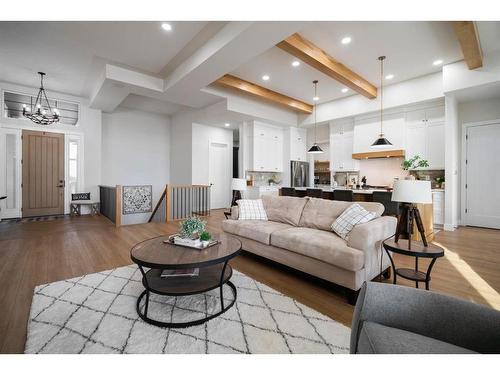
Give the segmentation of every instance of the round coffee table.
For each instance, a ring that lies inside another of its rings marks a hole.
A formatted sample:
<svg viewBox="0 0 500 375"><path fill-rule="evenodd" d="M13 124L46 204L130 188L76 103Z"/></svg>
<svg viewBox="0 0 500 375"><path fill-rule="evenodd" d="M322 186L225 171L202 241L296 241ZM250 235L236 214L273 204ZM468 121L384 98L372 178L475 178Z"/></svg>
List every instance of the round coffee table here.
<svg viewBox="0 0 500 375"><path fill-rule="evenodd" d="M444 249L430 242L427 247L422 244L424 243L417 241L411 241L411 249L408 249L408 240L400 238L396 244L394 238L392 238L383 242L383 246L387 253L391 262L394 271L393 284L396 284L397 277L398 275L409 280L415 281L416 287L417 289L419 286L418 282L425 282L426 290L429 290L429 285L431 278L431 271L438 257L444 257ZM415 269L403 268L396 268L390 252L415 257ZM418 258L431 258L431 261L426 272L419 271L418 266Z"/></svg>
<svg viewBox="0 0 500 375"><path fill-rule="evenodd" d="M151 324L162 327L181 328L201 324L222 314L233 306L237 297L236 287L230 280L232 273L232 268L227 262L238 255L241 251L241 243L238 239L223 234L215 238L221 242L204 250L194 249L167 243L169 236L160 236L146 240L135 245L131 250L131 260L137 264L143 276L142 282L145 289L138 298L136 306L137 312L142 319ZM221 310L201 319L184 322L163 322L148 317L148 312L150 293L171 296L184 296L203 293L218 288L220 289ZM160 273L164 270L187 269L198 268L200 273L196 276L186 276L162 278ZM232 290L233 300L225 306L223 296L223 287L226 283ZM141 301L145 297L144 309L141 309ZM143 267L150 268L147 272Z"/></svg>

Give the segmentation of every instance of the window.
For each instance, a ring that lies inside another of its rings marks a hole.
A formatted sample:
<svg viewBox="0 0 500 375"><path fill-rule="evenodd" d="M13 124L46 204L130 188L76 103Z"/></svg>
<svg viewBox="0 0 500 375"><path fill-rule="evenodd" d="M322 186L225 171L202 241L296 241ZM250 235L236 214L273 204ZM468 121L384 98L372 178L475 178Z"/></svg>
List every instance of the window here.
<svg viewBox="0 0 500 375"><path fill-rule="evenodd" d="M70 194L78 193L79 185L78 177L79 175L79 167L78 163L79 153L79 142L76 140L69 140L69 172L68 170L69 189Z"/></svg>
<svg viewBox="0 0 500 375"><path fill-rule="evenodd" d="M20 119L24 118L22 114L23 110L23 105L25 104L29 106L36 101L36 97L29 95L4 91L3 115L5 118ZM49 97L49 102L52 108L57 108L60 113L60 118L59 123L66 125L76 125L79 119L79 108L78 104L64 101L51 99Z"/></svg>

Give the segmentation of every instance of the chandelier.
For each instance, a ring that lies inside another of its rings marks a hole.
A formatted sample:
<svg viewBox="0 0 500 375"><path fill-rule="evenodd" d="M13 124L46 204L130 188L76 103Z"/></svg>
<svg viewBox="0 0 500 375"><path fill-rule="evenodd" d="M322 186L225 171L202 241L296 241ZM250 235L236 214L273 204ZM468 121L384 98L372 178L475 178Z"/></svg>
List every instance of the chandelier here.
<svg viewBox="0 0 500 375"><path fill-rule="evenodd" d="M33 122L37 124L45 125L49 125L56 122L59 122L59 109L51 107L48 99L43 85L43 81L45 73L41 72L37 72L40 76L41 85L37 95L35 103L34 104L31 97L31 102L29 106L23 103L23 116L29 119ZM55 105L57 106L57 101Z"/></svg>

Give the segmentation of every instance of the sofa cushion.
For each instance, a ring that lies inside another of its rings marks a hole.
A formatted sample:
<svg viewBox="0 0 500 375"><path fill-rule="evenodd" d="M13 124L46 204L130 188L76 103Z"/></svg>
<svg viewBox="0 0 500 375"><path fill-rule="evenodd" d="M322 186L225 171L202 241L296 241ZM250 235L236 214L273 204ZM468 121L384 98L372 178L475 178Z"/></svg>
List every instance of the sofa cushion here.
<svg viewBox="0 0 500 375"><path fill-rule="evenodd" d="M329 231L333 222L352 204L352 202L336 201L317 198L309 198L305 206L300 219L299 226ZM375 212L377 217L381 216L384 210L384 206L382 204L375 202L355 202L357 203L368 211Z"/></svg>
<svg viewBox="0 0 500 375"><path fill-rule="evenodd" d="M262 199L268 219L271 221L289 224L296 226L298 225L305 205L307 202L308 198L304 198L281 196L262 195Z"/></svg>
<svg viewBox="0 0 500 375"><path fill-rule="evenodd" d="M268 219L261 199L249 200L251 199L241 199L237 201L239 210L239 214L238 219L241 220L263 220L267 221Z"/></svg>
<svg viewBox="0 0 500 375"><path fill-rule="evenodd" d="M224 231L229 233L254 240L269 246L271 233L275 231L290 228L293 226L287 224L260 220L226 220L222 222L222 227Z"/></svg>
<svg viewBox="0 0 500 375"><path fill-rule="evenodd" d="M365 354L474 354L474 352L464 348L411 332L391 327L385 326L374 322L366 321L363 322L358 341L357 352Z"/></svg>
<svg viewBox="0 0 500 375"><path fill-rule="evenodd" d="M376 213L372 212L366 210L357 203L354 203L346 209L333 223L331 227L332 230L343 239L347 239L348 235L356 225L366 223L370 221L376 217Z"/></svg>
<svg viewBox="0 0 500 375"><path fill-rule="evenodd" d="M300 227L293 227L276 231L271 234L271 245L278 247L322 261L326 263L334 265L347 270L354 271L360 270L364 265L364 254L362 251L348 247L345 241L333 233L316 229Z"/></svg>

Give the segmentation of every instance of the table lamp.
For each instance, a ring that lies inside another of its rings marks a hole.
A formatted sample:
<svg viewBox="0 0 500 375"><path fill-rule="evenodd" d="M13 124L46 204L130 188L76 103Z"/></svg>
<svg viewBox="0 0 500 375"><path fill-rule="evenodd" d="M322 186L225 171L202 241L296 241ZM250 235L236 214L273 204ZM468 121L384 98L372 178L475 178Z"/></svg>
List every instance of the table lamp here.
<svg viewBox="0 0 500 375"><path fill-rule="evenodd" d="M403 203L403 208L398 220L395 237L395 242L397 243L400 237L408 237L408 249L411 249L411 237L413 233L413 221L415 220L418 230L420 233L424 246L428 246L422 221L419 210L414 204L425 204L432 203L431 181L409 180L397 180L394 184L392 196L392 201Z"/></svg>
<svg viewBox="0 0 500 375"><path fill-rule="evenodd" d="M247 188L247 184L246 179L233 178L232 180L231 187L233 194L232 193L232 198L231 207L235 205L237 200L241 199L241 191L245 191Z"/></svg>

